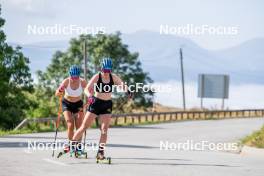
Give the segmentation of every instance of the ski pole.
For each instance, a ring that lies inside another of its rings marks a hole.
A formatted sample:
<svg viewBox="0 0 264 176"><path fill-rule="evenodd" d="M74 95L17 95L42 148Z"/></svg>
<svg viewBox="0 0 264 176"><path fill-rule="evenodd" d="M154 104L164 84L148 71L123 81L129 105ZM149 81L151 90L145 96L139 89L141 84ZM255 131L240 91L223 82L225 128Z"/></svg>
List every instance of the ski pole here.
<svg viewBox="0 0 264 176"><path fill-rule="evenodd" d="M88 103L86 103L83 108L83 111L86 112L87 106L91 105ZM85 129L84 138L84 140L83 143L85 149L86 137L86 131ZM85 116L85 115L84 114L84 116Z"/></svg>
<svg viewBox="0 0 264 176"><path fill-rule="evenodd" d="M86 129L84 135L83 147L84 145L84 149L85 151L85 147L86 137Z"/></svg>
<svg viewBox="0 0 264 176"><path fill-rule="evenodd" d="M54 152L55 148L54 150L56 144L56 140L58 131L60 120L61 115L62 111L62 94L59 98L59 105L58 116L56 122L56 126L55 137L53 147L52 157L54 157Z"/></svg>

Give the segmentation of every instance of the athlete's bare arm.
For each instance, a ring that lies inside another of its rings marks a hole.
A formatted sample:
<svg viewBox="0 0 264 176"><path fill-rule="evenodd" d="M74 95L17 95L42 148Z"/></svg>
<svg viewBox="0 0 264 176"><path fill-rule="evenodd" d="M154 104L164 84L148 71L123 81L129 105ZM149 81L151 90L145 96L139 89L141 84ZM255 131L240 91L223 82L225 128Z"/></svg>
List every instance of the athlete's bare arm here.
<svg viewBox="0 0 264 176"><path fill-rule="evenodd" d="M114 85L121 85L123 90L127 92L128 90L128 86L124 83L120 77L115 74L112 74L114 83L116 84Z"/></svg>
<svg viewBox="0 0 264 176"><path fill-rule="evenodd" d="M84 90L85 95L88 97L89 97L95 94L93 93L95 92L94 89L94 85L98 80L99 75L97 74L93 76L88 83Z"/></svg>
<svg viewBox="0 0 264 176"><path fill-rule="evenodd" d="M64 79L61 84L57 89L55 93L55 96L59 96L63 95L65 87L66 88L68 84L68 79Z"/></svg>
<svg viewBox="0 0 264 176"><path fill-rule="evenodd" d="M87 81L85 79L81 79L81 85L83 89L85 89L87 85Z"/></svg>

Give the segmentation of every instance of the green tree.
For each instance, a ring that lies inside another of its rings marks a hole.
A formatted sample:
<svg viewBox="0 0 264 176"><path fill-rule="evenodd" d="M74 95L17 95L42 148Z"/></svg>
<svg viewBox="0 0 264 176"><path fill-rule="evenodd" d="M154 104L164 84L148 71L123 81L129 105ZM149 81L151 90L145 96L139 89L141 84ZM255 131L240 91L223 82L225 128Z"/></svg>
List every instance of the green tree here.
<svg viewBox="0 0 264 176"><path fill-rule="evenodd" d="M87 46L88 64L88 70L87 77L88 79L92 77L92 75L98 72L100 67L100 62L103 57L109 57L113 59L113 72L120 76L127 84L134 84L138 82L146 84L153 82L147 73L142 70L141 64L138 58L139 54L129 52L127 45L123 44L120 37L121 33L118 32L114 34L98 34L94 36L90 35L82 35L78 38L75 38L70 41L70 45L66 52L57 51L53 56L51 64L48 67L45 72L38 71L38 76L39 80L38 82L40 87L48 90L52 90L48 96L53 96L54 90L58 87L60 82L68 76L68 68L73 64L83 65L83 45L85 41ZM146 108L152 105L152 100L153 92L150 91L146 93L140 92L135 94L134 102L129 104L129 109L125 104L123 99L122 94L115 94L114 98L115 104L113 105L119 108L117 109L113 109L120 112L129 111L136 108L142 107Z"/></svg>
<svg viewBox="0 0 264 176"><path fill-rule="evenodd" d="M1 94L0 103L0 128L5 129L11 129L21 121L25 116L25 112L32 103L25 97L25 93L33 91L32 81L30 72L28 64L29 64L29 58L24 57L20 47L13 48L6 43L6 36L3 31L2 27L3 28L5 21L4 19L0 17L0 79L1 77L0 86L0 96ZM0 15L1 13L1 6L0 8Z"/></svg>

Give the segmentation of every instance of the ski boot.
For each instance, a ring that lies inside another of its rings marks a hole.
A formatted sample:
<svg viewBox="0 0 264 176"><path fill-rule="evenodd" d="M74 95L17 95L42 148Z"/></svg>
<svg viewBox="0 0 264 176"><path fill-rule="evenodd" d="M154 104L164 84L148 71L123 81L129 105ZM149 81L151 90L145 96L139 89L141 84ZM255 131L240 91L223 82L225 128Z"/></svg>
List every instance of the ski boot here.
<svg viewBox="0 0 264 176"><path fill-rule="evenodd" d="M59 155L58 153L57 158L59 158L63 155L70 152L71 150L70 145L68 145L64 147L63 151L59 152Z"/></svg>
<svg viewBox="0 0 264 176"><path fill-rule="evenodd" d="M99 164L111 164L111 157L105 157L104 155L104 151L98 151L96 158L96 163Z"/></svg>
<svg viewBox="0 0 264 176"><path fill-rule="evenodd" d="M74 150L70 151L73 152L70 154L74 153L75 158L82 158L82 157L86 159L88 158L87 152L85 152L85 147L82 146L82 143L78 143L74 146Z"/></svg>

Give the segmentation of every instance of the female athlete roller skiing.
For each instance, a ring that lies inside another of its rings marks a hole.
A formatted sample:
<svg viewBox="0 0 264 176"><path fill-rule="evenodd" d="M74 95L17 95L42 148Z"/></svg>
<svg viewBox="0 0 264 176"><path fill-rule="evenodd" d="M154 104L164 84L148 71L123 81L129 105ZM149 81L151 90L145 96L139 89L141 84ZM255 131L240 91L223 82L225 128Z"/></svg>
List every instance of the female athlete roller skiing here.
<svg viewBox="0 0 264 176"><path fill-rule="evenodd" d="M111 119L112 106L112 102L111 97L113 89L112 85L120 85L128 94L131 99L132 93L128 89L128 88L118 76L112 73L111 74L112 68L112 60L109 58L103 58L101 65L101 72L93 76L85 89L85 94L87 95L89 104L90 104L88 108L81 126L76 132L73 137L73 143L79 143L83 134L85 130L91 126L97 116L99 116L99 120L101 125L100 127L101 135L99 143L99 147L97 155L97 160L104 160L105 158L104 154L104 150L107 139L107 134Z"/></svg>
<svg viewBox="0 0 264 176"><path fill-rule="evenodd" d="M63 80L63 81L59 87L56 91L55 95L58 96L63 96L64 93L64 96L62 102L63 113L65 120L67 124L67 132L69 141L71 141L73 137L74 133L74 127L77 129L81 126L84 114L83 111L83 107L82 94L84 89L87 85L87 81L81 78L80 79L80 74L81 70L79 66L75 65L72 65L69 70L69 77ZM66 147L65 150L69 151L69 147ZM74 118L75 113L76 114L78 115Z"/></svg>

